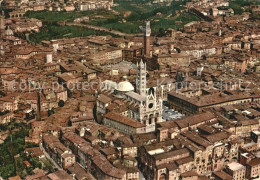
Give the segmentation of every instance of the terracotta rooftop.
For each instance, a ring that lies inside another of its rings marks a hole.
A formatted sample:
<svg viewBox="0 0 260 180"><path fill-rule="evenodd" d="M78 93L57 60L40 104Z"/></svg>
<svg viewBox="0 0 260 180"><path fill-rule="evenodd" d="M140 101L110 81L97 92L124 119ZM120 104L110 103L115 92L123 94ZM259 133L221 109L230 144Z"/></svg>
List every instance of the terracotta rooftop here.
<svg viewBox="0 0 260 180"><path fill-rule="evenodd" d="M210 112L204 112L206 113L197 114L185 117L185 118L174 121L180 128L183 128L191 126L197 124L208 121L212 120L216 118L214 114Z"/></svg>
<svg viewBox="0 0 260 180"><path fill-rule="evenodd" d="M233 101L238 100L240 100L249 98L253 97L251 95L243 93L233 92L235 94L230 95L226 95L226 94L220 92L216 92L208 95L204 95L197 97L198 96L192 97L188 97L175 92L175 90L169 93L170 96L173 96L188 102L195 105L199 107L202 107L216 104Z"/></svg>
<svg viewBox="0 0 260 180"><path fill-rule="evenodd" d="M219 178L223 180L231 180L234 178L225 172L223 171L216 171L212 173L215 175L213 176L217 176Z"/></svg>
<svg viewBox="0 0 260 180"><path fill-rule="evenodd" d="M256 158L247 163L249 166L256 166L260 164L260 158Z"/></svg>
<svg viewBox="0 0 260 180"><path fill-rule="evenodd" d="M154 155L153 158L154 156L155 160L160 160L170 158L172 158L176 160L180 158L178 158L179 155L183 155L188 153L189 155L189 153L188 149L184 148L182 149L176 150L163 153Z"/></svg>
<svg viewBox="0 0 260 180"><path fill-rule="evenodd" d="M102 155L100 155L93 157L92 160L95 165L105 174L114 178L118 178L119 179L124 178L124 177L126 173L125 171L117 168L110 164L108 160Z"/></svg>
<svg viewBox="0 0 260 180"><path fill-rule="evenodd" d="M115 112L110 112L105 115L104 116L105 118L113 120L126 125L136 128L140 128L145 127L145 125L133 119L127 117Z"/></svg>

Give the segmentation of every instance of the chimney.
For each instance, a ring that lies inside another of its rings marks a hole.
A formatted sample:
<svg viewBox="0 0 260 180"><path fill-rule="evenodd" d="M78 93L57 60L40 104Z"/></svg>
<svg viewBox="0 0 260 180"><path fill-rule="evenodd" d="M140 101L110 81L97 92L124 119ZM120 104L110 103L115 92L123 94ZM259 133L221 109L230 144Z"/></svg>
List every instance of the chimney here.
<svg viewBox="0 0 260 180"><path fill-rule="evenodd" d="M59 47L58 41L56 40L51 40L53 48L53 51L56 53Z"/></svg>
<svg viewBox="0 0 260 180"><path fill-rule="evenodd" d="M202 65L201 67L197 67L197 76L201 76L202 74L202 72L204 68Z"/></svg>
<svg viewBox="0 0 260 180"><path fill-rule="evenodd" d="M0 56L4 55L5 54L5 50L3 45L0 45Z"/></svg>
<svg viewBox="0 0 260 180"><path fill-rule="evenodd" d="M25 35L27 41L29 42L30 40L29 35L31 34L27 33Z"/></svg>
<svg viewBox="0 0 260 180"><path fill-rule="evenodd" d="M221 38L222 34L222 29L219 29L218 33L218 37L219 35Z"/></svg>
<svg viewBox="0 0 260 180"><path fill-rule="evenodd" d="M53 58L52 55L53 54L46 54L46 63L52 63Z"/></svg>

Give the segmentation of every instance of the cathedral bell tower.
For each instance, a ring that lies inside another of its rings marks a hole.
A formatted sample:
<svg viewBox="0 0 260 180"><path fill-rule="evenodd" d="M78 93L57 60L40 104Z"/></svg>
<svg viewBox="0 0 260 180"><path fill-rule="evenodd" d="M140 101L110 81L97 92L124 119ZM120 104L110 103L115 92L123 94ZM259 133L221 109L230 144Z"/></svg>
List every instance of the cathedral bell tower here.
<svg viewBox="0 0 260 180"><path fill-rule="evenodd" d="M143 96L146 96L146 63L143 63L142 59L139 64L137 62L137 70L136 85L136 89L137 93L138 93Z"/></svg>

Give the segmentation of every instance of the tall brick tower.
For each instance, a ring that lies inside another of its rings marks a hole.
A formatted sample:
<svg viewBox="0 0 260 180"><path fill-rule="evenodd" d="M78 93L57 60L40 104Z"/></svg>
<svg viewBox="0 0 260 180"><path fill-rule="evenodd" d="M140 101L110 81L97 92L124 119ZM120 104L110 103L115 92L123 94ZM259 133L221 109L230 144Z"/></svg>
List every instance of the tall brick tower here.
<svg viewBox="0 0 260 180"><path fill-rule="evenodd" d="M150 57L150 36L151 34L150 21L146 21L145 24L145 26L144 27L140 27L141 29L144 33L144 53L145 57Z"/></svg>

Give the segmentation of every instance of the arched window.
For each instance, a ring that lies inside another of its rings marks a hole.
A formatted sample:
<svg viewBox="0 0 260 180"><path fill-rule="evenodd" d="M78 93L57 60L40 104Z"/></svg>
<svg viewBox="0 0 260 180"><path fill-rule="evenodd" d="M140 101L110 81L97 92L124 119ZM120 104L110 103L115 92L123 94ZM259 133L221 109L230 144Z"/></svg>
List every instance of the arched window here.
<svg viewBox="0 0 260 180"><path fill-rule="evenodd" d="M159 180L166 180L166 174L164 173L160 175Z"/></svg>
<svg viewBox="0 0 260 180"><path fill-rule="evenodd" d="M148 91L148 94L153 94L153 96L155 92L154 88L150 88Z"/></svg>

